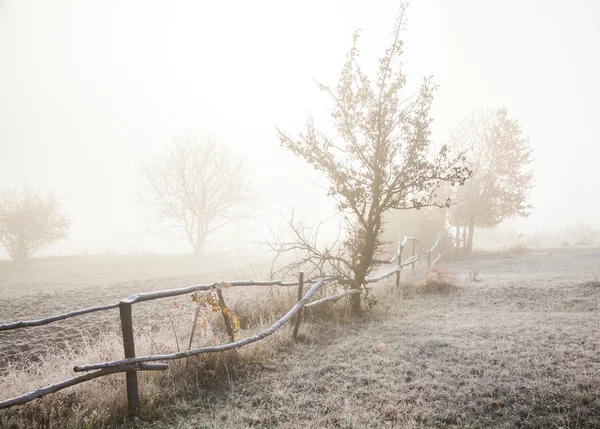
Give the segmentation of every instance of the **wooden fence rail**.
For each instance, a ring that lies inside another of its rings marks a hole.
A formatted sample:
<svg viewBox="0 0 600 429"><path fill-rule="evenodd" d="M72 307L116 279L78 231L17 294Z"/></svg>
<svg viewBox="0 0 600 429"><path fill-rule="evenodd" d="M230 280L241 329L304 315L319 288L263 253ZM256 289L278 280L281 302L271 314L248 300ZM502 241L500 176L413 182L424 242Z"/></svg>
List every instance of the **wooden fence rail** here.
<svg viewBox="0 0 600 429"><path fill-rule="evenodd" d="M22 321L0 324L0 331L10 330L19 328L40 326L73 317L94 312L103 311L111 309L118 308L121 302L125 302L131 304L151 300L182 295L199 291L209 291L220 283L211 283L209 284L203 284L195 285L183 288L136 294L128 297L117 303L83 309L45 318L29 321ZM261 281L248 280L244 281L236 281L228 282L229 285L238 287L243 286L297 286L299 282L267 281ZM313 279L306 282L313 283L317 281ZM334 278L326 278L326 280L330 280Z"/></svg>
<svg viewBox="0 0 600 429"><path fill-rule="evenodd" d="M340 281L334 277L328 277L306 280L301 272L298 281L258 281L252 280L227 282L228 286L234 287L253 286L298 286L298 301L284 316L267 329L250 337L235 341L233 332L228 315L223 311L223 316L230 343L222 345L203 347L175 353L143 356L136 356L134 338L132 314L132 305L141 302L203 291L216 290L222 307L226 309L222 292L223 282L200 284L179 288L160 291L134 294L116 303L88 308L36 320L12 322L0 325L0 331L39 326L85 314L119 308L125 358L120 360L77 366L73 368L75 372L88 372L88 373L0 402L0 410L22 404L80 383L111 374L125 372L129 412L135 416L139 409L140 402L137 378L137 371L156 370L166 370L169 364L152 362L180 359L207 353L214 353L237 348L259 341L272 334L294 317L293 339L296 339L304 308L312 308L330 302L334 302L351 295L362 293L362 289L351 289L337 295L324 298L308 303L316 291L329 281ZM399 285L399 274L405 266L412 265L413 269L416 261L420 260L420 254L415 252L415 245L428 257L429 264L436 264L441 258L441 253L431 262L431 253L438 247L440 236L430 250L424 250L420 241L413 237L405 237L398 247L398 253L389 260L377 261L377 263L388 264L398 263L392 271L374 277L368 277L365 283L375 283L392 276L396 273L396 284ZM413 243L413 255L405 261L401 262L402 250L411 239ZM312 285L304 295L303 285Z"/></svg>

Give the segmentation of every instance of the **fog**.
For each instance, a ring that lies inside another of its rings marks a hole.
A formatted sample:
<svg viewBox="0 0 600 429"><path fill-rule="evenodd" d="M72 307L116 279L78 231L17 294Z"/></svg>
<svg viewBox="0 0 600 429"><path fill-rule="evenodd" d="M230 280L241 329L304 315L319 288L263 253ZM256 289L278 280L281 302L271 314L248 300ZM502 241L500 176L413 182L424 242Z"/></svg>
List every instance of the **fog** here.
<svg viewBox="0 0 600 429"><path fill-rule="evenodd" d="M178 135L215 136L245 161L261 207L254 218L210 237L205 250L255 249L255 242L268 238L268 226L275 227L290 207L309 220L325 220L334 213L334 206L320 186L324 180L305 163L280 147L275 127L294 133L300 132L310 111L318 121L327 122L329 102L318 90L314 81L335 84L355 29L361 29L361 62L375 71L378 59L389 45L391 31L398 8L398 1L206 2L19 0L0 0L0 189L27 186L59 195L73 223L70 237L46 248L41 254L75 254L85 252L189 252L189 245L166 234L149 233L144 208L139 205L140 163L167 148ZM532 212L529 218L509 221L505 227L525 232L541 229L559 229L582 220L600 228L600 203L596 197L594 173L600 154L597 121L600 92L599 26L600 3L592 1L541 1L415 0L410 4L404 58L409 90L417 88L423 76L432 75L439 86L433 103L433 142L446 143L451 125L474 109L505 107L520 123L533 148L535 186L531 193Z"/></svg>

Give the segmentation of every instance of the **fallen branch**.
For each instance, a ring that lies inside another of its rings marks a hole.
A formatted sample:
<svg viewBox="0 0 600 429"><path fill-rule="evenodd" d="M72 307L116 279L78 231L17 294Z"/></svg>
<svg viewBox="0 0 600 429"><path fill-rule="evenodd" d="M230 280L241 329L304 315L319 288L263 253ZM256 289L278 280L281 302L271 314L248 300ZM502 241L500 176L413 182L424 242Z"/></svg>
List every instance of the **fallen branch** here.
<svg viewBox="0 0 600 429"><path fill-rule="evenodd" d="M251 337L231 343L223 345L205 347L176 353L129 358L116 361L74 367L74 371L78 372L119 367L124 367L138 363L156 361L180 359L206 353L210 353L219 352L240 347L260 340L273 333L289 320L292 316L302 308L313 295L324 283L326 279L322 278L317 281L309 290L300 301L296 303L292 309L284 316L276 322L269 328Z"/></svg>

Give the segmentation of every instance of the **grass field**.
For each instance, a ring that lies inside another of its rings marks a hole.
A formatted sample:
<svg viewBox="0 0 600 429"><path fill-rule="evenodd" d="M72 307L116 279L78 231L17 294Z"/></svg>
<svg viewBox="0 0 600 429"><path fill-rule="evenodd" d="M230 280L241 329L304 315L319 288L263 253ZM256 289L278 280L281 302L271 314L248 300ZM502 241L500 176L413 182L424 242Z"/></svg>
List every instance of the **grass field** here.
<svg viewBox="0 0 600 429"><path fill-rule="evenodd" d="M295 345L285 352L258 364L237 380L204 393L198 400L182 402L170 420L146 425L153 428L232 427L342 427L450 427L555 428L600 427L600 284L593 278L600 269L600 250L563 251L528 253L521 256L492 255L448 264L444 267L456 273L456 287L448 294L410 294L400 303L382 298L379 308L364 321L342 324L312 326L305 343ZM480 269L480 281L469 281L468 269ZM392 287L377 292L383 297L391 297Z"/></svg>
<svg viewBox="0 0 600 429"><path fill-rule="evenodd" d="M93 256L59 257L35 259L25 264L16 264L6 261L0 262L0 322L36 319L88 307L116 302L134 293L145 292L187 286L191 284L237 278L251 277L252 272L233 258L216 257L199 260L190 256L134 255L99 255ZM120 331L118 310L90 314L35 328L0 332L0 362L30 359L47 352L49 348L72 347L96 335ZM169 308L170 301L161 300L134 307L134 321L138 327L152 327L152 323L163 323L157 320L160 312Z"/></svg>
<svg viewBox="0 0 600 429"><path fill-rule="evenodd" d="M520 255L484 254L442 265L445 270L455 273L454 286L445 288L441 293L423 293L421 276L408 275L402 301L391 282L373 289L380 303L358 319L317 317L301 328L303 342L291 343L287 331L250 348L243 360L224 358L227 370L205 377L192 388L150 402L150 392L141 390L153 407L140 420L127 425L150 428L241 427L408 427L505 427L554 428L600 427L600 249L565 249L524 253ZM93 299L88 304L105 303L108 293L147 290L149 283L157 288L172 287L189 280L208 281L209 272L184 272L182 277L163 278L156 265L142 278L132 279L127 272L121 276L112 268L108 280L82 286L74 285L59 290L51 285L41 291L46 311L65 294L78 291ZM37 276L26 270L2 275L10 285L23 285L14 300L4 291L2 318L15 315L10 302L36 302L35 278L45 278L42 268ZM480 270L477 281L469 280L468 270ZM37 328L29 330L32 339L39 340ZM2 349L8 344L5 334L0 334ZM345 304L333 304L341 312ZM118 375L112 383L123 383ZM118 406L123 406L123 398L117 398ZM59 275L52 281L61 284ZM37 316L44 314L29 308ZM103 424L115 424L109 418Z"/></svg>

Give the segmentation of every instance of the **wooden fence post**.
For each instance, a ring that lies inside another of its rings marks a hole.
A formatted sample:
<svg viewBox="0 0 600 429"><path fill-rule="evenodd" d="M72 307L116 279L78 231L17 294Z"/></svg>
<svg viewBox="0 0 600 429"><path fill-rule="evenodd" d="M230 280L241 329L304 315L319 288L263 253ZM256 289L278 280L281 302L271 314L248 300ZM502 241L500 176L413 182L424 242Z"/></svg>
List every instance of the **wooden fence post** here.
<svg viewBox="0 0 600 429"><path fill-rule="evenodd" d="M222 313L227 333L229 337L231 342L234 342L235 340L234 334L229 317L226 313L225 310L226 306L222 292L221 288L216 288L219 301L222 307Z"/></svg>
<svg viewBox="0 0 600 429"><path fill-rule="evenodd" d="M416 251L416 243L414 238L413 237L412 244L412 255L414 258ZM415 270L415 263L413 260L412 267L412 272L414 276Z"/></svg>
<svg viewBox="0 0 600 429"><path fill-rule="evenodd" d="M135 349L132 319L132 307L130 303L120 302L119 307L121 324L123 337L123 341L125 358L130 358L135 357ZM140 405L138 386L137 372L132 369L126 371L127 396L128 400L128 407L130 416L136 416Z"/></svg>
<svg viewBox="0 0 600 429"><path fill-rule="evenodd" d="M301 321L303 310L303 308L298 311L296 315L294 328L293 332L292 337L294 341L297 339L297 336L299 328ZM300 271L299 275L298 296L298 301L300 301L303 297L303 291L304 273Z"/></svg>
<svg viewBox="0 0 600 429"><path fill-rule="evenodd" d="M400 295L400 299L402 299L403 292L401 287L400 284L401 275L401 271L397 271L396 276L396 288L399 292ZM398 254L397 264L397 268L401 268L402 258L402 253L403 247L400 247Z"/></svg>

